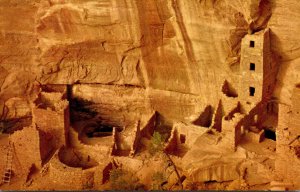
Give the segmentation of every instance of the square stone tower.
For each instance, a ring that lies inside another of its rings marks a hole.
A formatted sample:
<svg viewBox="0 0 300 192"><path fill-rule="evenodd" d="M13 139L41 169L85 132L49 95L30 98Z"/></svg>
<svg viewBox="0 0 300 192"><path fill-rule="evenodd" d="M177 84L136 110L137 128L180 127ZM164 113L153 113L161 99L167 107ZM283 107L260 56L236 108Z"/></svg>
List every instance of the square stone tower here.
<svg viewBox="0 0 300 192"><path fill-rule="evenodd" d="M67 145L70 121L69 120L69 102L64 98L64 94L57 92L41 92L38 98L34 101L34 105L32 109L33 122L37 127L38 130L48 135L52 136L52 140L49 145L49 149L51 147L57 149L63 146Z"/></svg>
<svg viewBox="0 0 300 192"><path fill-rule="evenodd" d="M239 95L241 103L248 105L251 108L255 106L262 101L267 101L271 97L275 83L276 77L276 70L274 64L272 64L272 56L270 48L270 44L269 29L252 34L247 35L242 39L241 48L240 75L239 90Z"/></svg>

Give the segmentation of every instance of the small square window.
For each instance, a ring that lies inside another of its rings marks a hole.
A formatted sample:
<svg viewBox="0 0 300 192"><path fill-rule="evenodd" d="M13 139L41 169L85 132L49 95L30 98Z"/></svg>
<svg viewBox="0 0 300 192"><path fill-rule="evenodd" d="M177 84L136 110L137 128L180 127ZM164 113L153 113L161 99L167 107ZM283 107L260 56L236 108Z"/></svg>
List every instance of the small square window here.
<svg viewBox="0 0 300 192"><path fill-rule="evenodd" d="M254 48L255 46L255 42L254 41L250 41L250 47Z"/></svg>
<svg viewBox="0 0 300 192"><path fill-rule="evenodd" d="M255 64L254 63L250 63L250 69L251 71L255 71Z"/></svg>
<svg viewBox="0 0 300 192"><path fill-rule="evenodd" d="M254 96L255 94L255 88L253 87L249 87L249 94L250 96Z"/></svg>

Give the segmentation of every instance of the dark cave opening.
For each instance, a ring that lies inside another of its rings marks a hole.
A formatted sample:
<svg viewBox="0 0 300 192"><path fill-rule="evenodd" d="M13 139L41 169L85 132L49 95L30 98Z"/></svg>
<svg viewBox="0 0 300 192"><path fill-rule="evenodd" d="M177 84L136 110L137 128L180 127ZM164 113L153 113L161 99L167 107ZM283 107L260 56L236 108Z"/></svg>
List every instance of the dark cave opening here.
<svg viewBox="0 0 300 192"><path fill-rule="evenodd" d="M81 98L71 98L69 99L70 107L70 119L71 123L82 120L88 120L94 118L97 114L97 112L93 109L91 107L94 103L91 101L86 100Z"/></svg>
<svg viewBox="0 0 300 192"><path fill-rule="evenodd" d="M16 131L21 130L25 127L30 126L32 123L32 117L30 116L26 116L21 118L8 119L0 121L0 133L8 134L12 134Z"/></svg>
<svg viewBox="0 0 300 192"><path fill-rule="evenodd" d="M105 125L100 124L96 125L89 127L84 130L85 133L88 138L99 137L111 136L113 131L113 127L108 125Z"/></svg>
<svg viewBox="0 0 300 192"><path fill-rule="evenodd" d="M265 138L266 138L276 141L276 132L272 130L269 129L265 129Z"/></svg>
<svg viewBox="0 0 300 192"><path fill-rule="evenodd" d="M112 136L114 126L110 125L107 124L102 121L100 117L97 116L98 114L97 110L94 107L94 102L85 99L79 98L72 98L70 94L69 98L70 106L70 120L73 125L74 125L78 122L83 121L87 122L80 132L88 138L103 137ZM122 131L122 128L118 127L117 126L116 131Z"/></svg>

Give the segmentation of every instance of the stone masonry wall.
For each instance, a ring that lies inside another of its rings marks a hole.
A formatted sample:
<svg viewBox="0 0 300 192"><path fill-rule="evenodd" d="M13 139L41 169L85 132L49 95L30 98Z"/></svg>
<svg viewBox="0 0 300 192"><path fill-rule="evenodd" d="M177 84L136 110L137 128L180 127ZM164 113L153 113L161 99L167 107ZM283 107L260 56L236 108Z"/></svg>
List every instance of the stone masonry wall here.
<svg viewBox="0 0 300 192"><path fill-rule="evenodd" d="M64 145L66 145L66 133L67 129L66 125L68 125L66 122L64 117L65 111L58 112L54 111L36 108L35 107L32 111L33 115L33 121L37 126L38 129L43 131L52 135L54 140L52 141L52 145L54 148L58 148Z"/></svg>
<svg viewBox="0 0 300 192"><path fill-rule="evenodd" d="M242 100L252 104L255 106L257 104L262 100L268 100L271 96L273 92L278 67L276 65L272 59L272 53L270 47L269 29L267 29L251 35L247 35L242 39L241 59L240 85L239 92ZM256 89L250 94L252 88Z"/></svg>
<svg viewBox="0 0 300 192"><path fill-rule="evenodd" d="M235 151L238 143L241 138L241 128L244 117L244 115L240 114L235 114L235 118L234 116L231 120L225 120L225 118L223 118L222 125L222 132L225 133L225 137L224 140L227 140L228 146L230 149L231 150Z"/></svg>
<svg viewBox="0 0 300 192"><path fill-rule="evenodd" d="M47 134L52 136L53 139L51 143L50 143L53 148L57 149L64 145L67 145L67 139L70 121L69 120L69 103L64 98L64 94L56 92L50 93L46 92L42 92L36 100L35 102L35 106L32 107L33 122L37 127L38 129Z"/></svg>
<svg viewBox="0 0 300 192"><path fill-rule="evenodd" d="M26 127L22 130L18 131L11 135L10 140L13 144L13 172L18 176L23 178L25 180L29 172L30 166L34 165L38 168L40 168L42 163L40 151L40 142L39 131L34 127Z"/></svg>
<svg viewBox="0 0 300 192"><path fill-rule="evenodd" d="M55 183L63 184L64 186L68 187L72 186L72 190L77 190L86 189L93 186L94 184L94 175L96 168L92 168L83 170L82 168L78 168L70 167L64 164L59 160L58 153L56 153L51 160L49 164L50 179Z"/></svg>
<svg viewBox="0 0 300 192"><path fill-rule="evenodd" d="M62 183L66 186L72 186L73 189L77 189L78 190L82 189L81 181L82 179L82 172L81 168L76 168L68 167L59 162L58 157L53 157L49 165L50 179L51 179L53 183Z"/></svg>

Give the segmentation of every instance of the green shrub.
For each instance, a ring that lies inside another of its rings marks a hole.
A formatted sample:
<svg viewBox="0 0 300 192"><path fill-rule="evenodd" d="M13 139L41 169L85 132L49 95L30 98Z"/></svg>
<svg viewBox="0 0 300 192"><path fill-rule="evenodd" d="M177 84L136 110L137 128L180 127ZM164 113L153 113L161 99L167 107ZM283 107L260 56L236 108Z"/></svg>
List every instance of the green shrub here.
<svg viewBox="0 0 300 192"><path fill-rule="evenodd" d="M126 170L119 168L115 168L110 171L110 175L111 189L114 190L135 190L141 187L141 184L139 183L139 179L132 173Z"/></svg>
<svg viewBox="0 0 300 192"><path fill-rule="evenodd" d="M150 143L149 153L152 155L156 154L158 152L162 152L163 150L164 144L164 140L165 140L163 136L158 132L155 131L151 139L151 145Z"/></svg>
<svg viewBox="0 0 300 192"><path fill-rule="evenodd" d="M155 172L152 176L152 190L160 190L164 189L162 188L162 184L166 181L165 175L161 172Z"/></svg>

